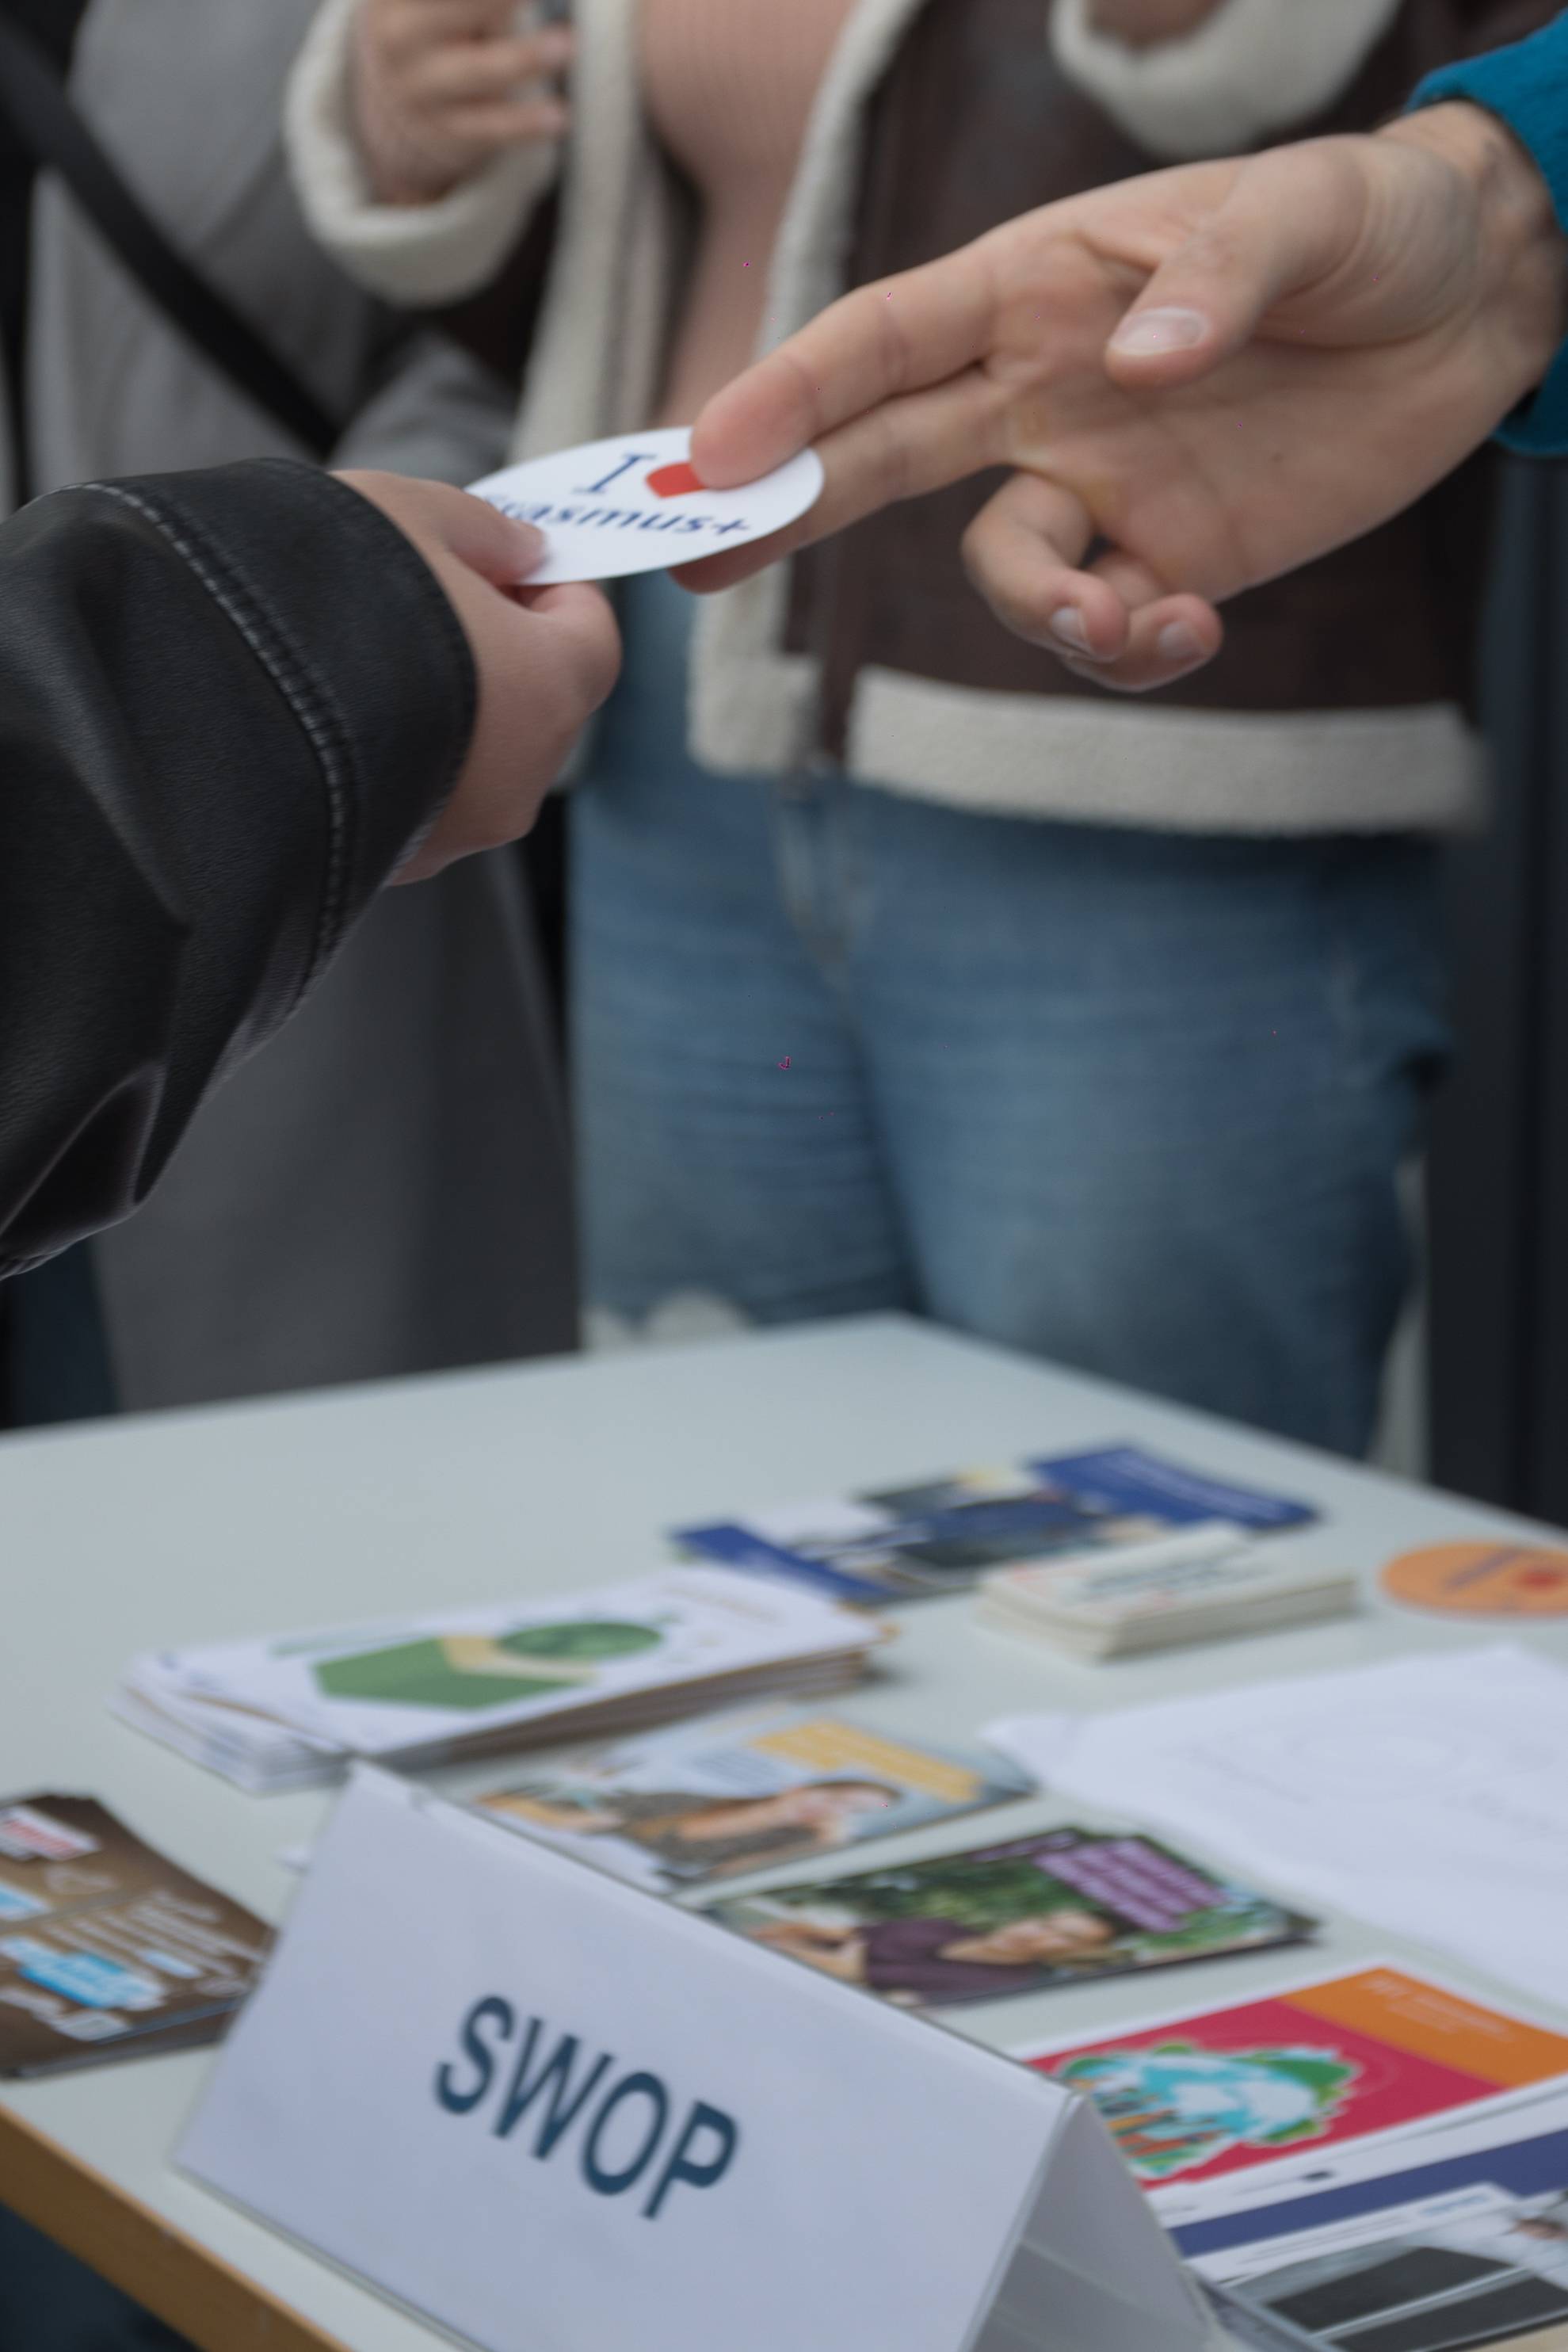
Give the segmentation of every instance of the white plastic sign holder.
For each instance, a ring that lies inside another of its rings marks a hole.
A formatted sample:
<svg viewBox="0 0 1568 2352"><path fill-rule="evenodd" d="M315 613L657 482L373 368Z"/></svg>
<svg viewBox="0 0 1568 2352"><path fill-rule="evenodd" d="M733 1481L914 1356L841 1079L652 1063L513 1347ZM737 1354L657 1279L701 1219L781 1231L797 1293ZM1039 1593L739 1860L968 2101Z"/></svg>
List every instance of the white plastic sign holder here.
<svg viewBox="0 0 1568 2352"><path fill-rule="evenodd" d="M196 2178L486 2352L1194 2352L1215 2340L1206 2307L1091 2107L1030 2072L370 1767L360 1767L328 1828L270 1968L226 2046L178 2159Z"/></svg>

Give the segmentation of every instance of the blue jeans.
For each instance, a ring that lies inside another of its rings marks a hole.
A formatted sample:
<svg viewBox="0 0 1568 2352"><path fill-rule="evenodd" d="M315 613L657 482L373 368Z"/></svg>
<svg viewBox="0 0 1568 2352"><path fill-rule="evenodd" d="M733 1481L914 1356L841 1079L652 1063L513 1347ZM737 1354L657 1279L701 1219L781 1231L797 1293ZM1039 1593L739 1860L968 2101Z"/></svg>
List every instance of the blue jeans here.
<svg viewBox="0 0 1568 2352"><path fill-rule="evenodd" d="M4 2208L0 2206L0 2352L193 2352L195 2348Z"/></svg>
<svg viewBox="0 0 1568 2352"><path fill-rule="evenodd" d="M659 576L636 582L625 605L627 667L573 809L574 1024L588 1303L639 1321L674 1293L714 1293L759 1325L894 1307L1281 1433L1354 1454L1369 1441L1384 1355L1408 1276L1396 1172L1417 1142L1422 1097L1446 1051L1434 846L1410 838L1205 838L972 814L827 774L762 781L702 771L684 751L688 604Z"/></svg>

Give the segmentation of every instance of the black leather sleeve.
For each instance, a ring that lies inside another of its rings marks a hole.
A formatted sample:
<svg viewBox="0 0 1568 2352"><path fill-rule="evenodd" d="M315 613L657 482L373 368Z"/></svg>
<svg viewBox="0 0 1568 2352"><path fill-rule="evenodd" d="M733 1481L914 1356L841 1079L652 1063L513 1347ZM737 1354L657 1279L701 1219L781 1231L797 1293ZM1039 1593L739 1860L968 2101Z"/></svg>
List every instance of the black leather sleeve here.
<svg viewBox="0 0 1568 2352"><path fill-rule="evenodd" d="M126 1214L148 1191L208 1087L295 1009L370 898L448 796L470 738L477 689L465 636L433 573L379 509L314 468L270 460L201 472L94 485L42 498L0 529L0 1274L10 1273Z"/></svg>

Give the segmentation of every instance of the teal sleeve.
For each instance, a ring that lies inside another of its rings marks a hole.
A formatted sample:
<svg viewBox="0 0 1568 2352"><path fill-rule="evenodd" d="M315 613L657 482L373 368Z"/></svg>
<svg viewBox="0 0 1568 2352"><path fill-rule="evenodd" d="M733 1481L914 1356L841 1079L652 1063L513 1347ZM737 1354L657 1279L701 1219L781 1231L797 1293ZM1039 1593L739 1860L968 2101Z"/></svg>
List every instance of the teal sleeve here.
<svg viewBox="0 0 1568 2352"><path fill-rule="evenodd" d="M1418 86L1410 102L1412 110L1460 99L1474 103L1498 117L1533 157L1546 183L1559 223L1568 235L1568 16L1567 12L1530 39L1436 71ZM1537 392L1509 418L1497 436L1507 447L1522 454L1546 457L1568 456L1568 347L1563 347Z"/></svg>

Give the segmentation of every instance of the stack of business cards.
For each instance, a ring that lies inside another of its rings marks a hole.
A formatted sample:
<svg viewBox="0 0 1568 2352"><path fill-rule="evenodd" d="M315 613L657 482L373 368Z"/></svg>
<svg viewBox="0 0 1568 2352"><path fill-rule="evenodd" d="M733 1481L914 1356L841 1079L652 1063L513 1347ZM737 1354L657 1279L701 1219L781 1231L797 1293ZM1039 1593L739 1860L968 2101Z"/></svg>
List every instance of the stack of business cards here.
<svg viewBox="0 0 1568 2352"><path fill-rule="evenodd" d="M623 1736L680 1716L769 1693L810 1696L856 1680L885 1632L873 1621L811 1594L711 1569L690 1568L582 1593L141 1656L131 1662L116 1696L116 1710L128 1721L248 1790L264 1792L331 1780L357 1756L411 1768L580 1738Z"/></svg>
<svg viewBox="0 0 1568 2352"><path fill-rule="evenodd" d="M185 2048L217 2039L254 1982L272 1945L272 1932L256 1916L148 1847L107 1809L88 1797L44 1792L0 1803L0 2076L37 2076L110 2059Z"/></svg>
<svg viewBox="0 0 1568 2352"><path fill-rule="evenodd" d="M1254 1542L1246 1528L1212 1522L1104 1557L1083 1556L1043 1565L1009 1567L993 1572L982 1583L977 1614L995 1629L1036 1638L1076 1657L1095 1661L1192 1643L1292 1626L1348 1612L1357 1605L1359 1579L1341 1567L1301 1560L1289 1549Z"/></svg>

